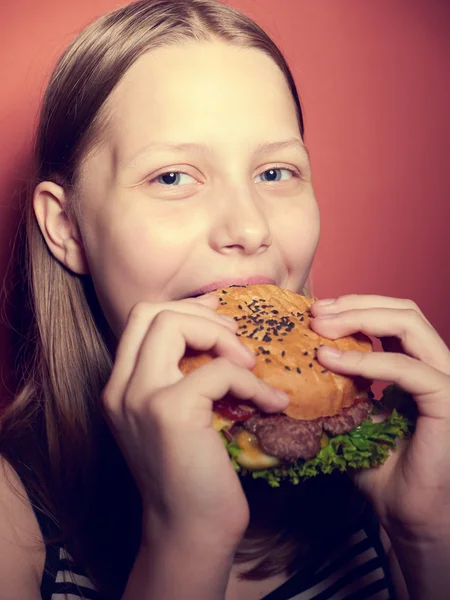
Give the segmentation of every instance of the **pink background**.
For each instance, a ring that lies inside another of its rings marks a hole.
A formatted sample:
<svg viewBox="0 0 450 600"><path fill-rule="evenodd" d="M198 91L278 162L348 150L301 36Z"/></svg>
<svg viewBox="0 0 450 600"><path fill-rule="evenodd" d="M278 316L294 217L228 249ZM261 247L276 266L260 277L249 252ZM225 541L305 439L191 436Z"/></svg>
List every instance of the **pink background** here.
<svg viewBox="0 0 450 600"><path fill-rule="evenodd" d="M313 271L314 294L325 297L349 293L372 293L414 299L450 345L449 276L450 250L448 226L450 215L450 35L450 3L446 0L396 0L320 2L305 0L233 0L229 3L247 12L279 43L293 69L303 104L306 127L306 142L311 152L315 188L322 215L322 239ZM25 168L39 104L52 65L81 27L93 18L122 4L113 0L16 0L2 4L0 26L0 75L2 82L0 107L0 278L4 278L17 216L17 190L26 175ZM5 326L0 323L0 364L5 379L13 359ZM0 397L6 395L0 383Z"/></svg>

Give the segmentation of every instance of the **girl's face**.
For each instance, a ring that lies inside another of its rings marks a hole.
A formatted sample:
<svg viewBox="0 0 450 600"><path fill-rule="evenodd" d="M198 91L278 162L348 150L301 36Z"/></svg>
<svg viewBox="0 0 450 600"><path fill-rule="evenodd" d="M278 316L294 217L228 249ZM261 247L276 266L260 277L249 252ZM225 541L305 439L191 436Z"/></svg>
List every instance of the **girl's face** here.
<svg viewBox="0 0 450 600"><path fill-rule="evenodd" d="M113 92L110 105L112 112L105 143L87 159L82 168L79 188L80 228L89 267L101 305L114 333L118 336L124 328L129 311L138 301L164 301L185 298L206 286L242 283L253 277L265 277L283 288L300 291L307 279L319 238L319 214L312 186L308 157L299 133L294 101L282 74L274 62L261 51L243 49L216 42L188 44L158 49L143 56L131 67Z"/></svg>

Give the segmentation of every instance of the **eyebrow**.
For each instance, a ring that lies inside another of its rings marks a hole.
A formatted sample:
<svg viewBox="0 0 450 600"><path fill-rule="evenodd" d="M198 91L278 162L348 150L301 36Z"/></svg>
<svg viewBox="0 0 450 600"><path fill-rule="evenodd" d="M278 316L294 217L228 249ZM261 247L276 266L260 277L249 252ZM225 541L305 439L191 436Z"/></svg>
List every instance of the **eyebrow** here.
<svg viewBox="0 0 450 600"><path fill-rule="evenodd" d="M205 155L212 154L211 148L205 144L201 143L178 143L168 142L164 143L154 142L147 145L138 152L131 160L126 163L126 168L130 168L141 156L157 150L169 150L181 152L186 151L190 151ZM305 156L310 163L310 155L308 149L301 139L293 137L285 140L269 142L264 142L257 145L254 151L253 155L263 154L267 154L271 152L289 149L296 150Z"/></svg>

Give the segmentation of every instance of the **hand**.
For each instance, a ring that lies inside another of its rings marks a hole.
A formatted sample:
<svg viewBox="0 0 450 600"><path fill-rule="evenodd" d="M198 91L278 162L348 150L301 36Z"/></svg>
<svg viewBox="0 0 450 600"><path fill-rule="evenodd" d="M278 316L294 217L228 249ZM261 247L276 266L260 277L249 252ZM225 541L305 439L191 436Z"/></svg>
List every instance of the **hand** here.
<svg viewBox="0 0 450 600"><path fill-rule="evenodd" d="M384 352L364 353L353 351L343 352L338 358L328 355L326 347L319 348L318 361L326 368L340 374L364 376L368 379L391 381L414 396L419 414L414 435L410 441L398 441L397 449L381 467L359 471L355 478L357 484L371 499L383 525L388 529L419 540L447 535L450 541L450 351L415 303L411 301L378 296L348 295L339 298L330 304L314 303L312 307L312 329L321 335L333 339L358 332L381 339Z"/></svg>
<svg viewBox="0 0 450 600"><path fill-rule="evenodd" d="M279 411L288 404L288 400L279 398L271 388L251 372L256 360L236 336L237 323L214 312L220 302L215 296L163 303L140 303L133 308L118 346L112 374L102 394L102 400L106 417L139 487L143 501L144 521L152 535L179 539L189 537L202 543L202 536L209 535L216 543L222 533L221 542L238 543L248 523L248 506L241 486L220 436L212 427L213 401L221 398L228 392L243 400L251 400L263 411ZM187 346L197 350L213 350L218 357L183 378L178 366Z"/></svg>

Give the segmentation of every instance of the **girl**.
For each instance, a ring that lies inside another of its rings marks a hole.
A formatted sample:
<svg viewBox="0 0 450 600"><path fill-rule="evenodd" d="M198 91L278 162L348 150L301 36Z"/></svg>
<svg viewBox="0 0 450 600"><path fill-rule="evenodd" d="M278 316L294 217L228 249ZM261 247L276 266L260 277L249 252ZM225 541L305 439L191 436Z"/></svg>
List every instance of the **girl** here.
<svg viewBox="0 0 450 600"><path fill-rule="evenodd" d="M211 426L212 403L229 391L271 413L285 407L287 399L252 375L253 361L235 335L235 324L216 315L217 299L206 294L193 298L194 293L233 283L268 282L304 293L319 237L319 214L312 186L300 103L291 73L277 47L252 21L231 8L211 0L148 0L123 7L91 24L74 41L58 63L45 96L36 143L36 174L26 211L26 263L32 308L20 391L4 415L1 434L0 585L2 600L97 598L133 600L287 600L291 598L393 598L440 599L450 594L450 351L412 300L353 295L313 304L313 328L331 339L359 331L382 338L386 353L333 355L322 348L318 361L337 372L393 381L415 396L420 414L415 435L379 469L357 474L355 483L370 501L368 505L344 476L330 476L297 486L270 491L264 482L239 481L220 439ZM215 350L217 359L183 379L176 365L187 347Z"/></svg>

